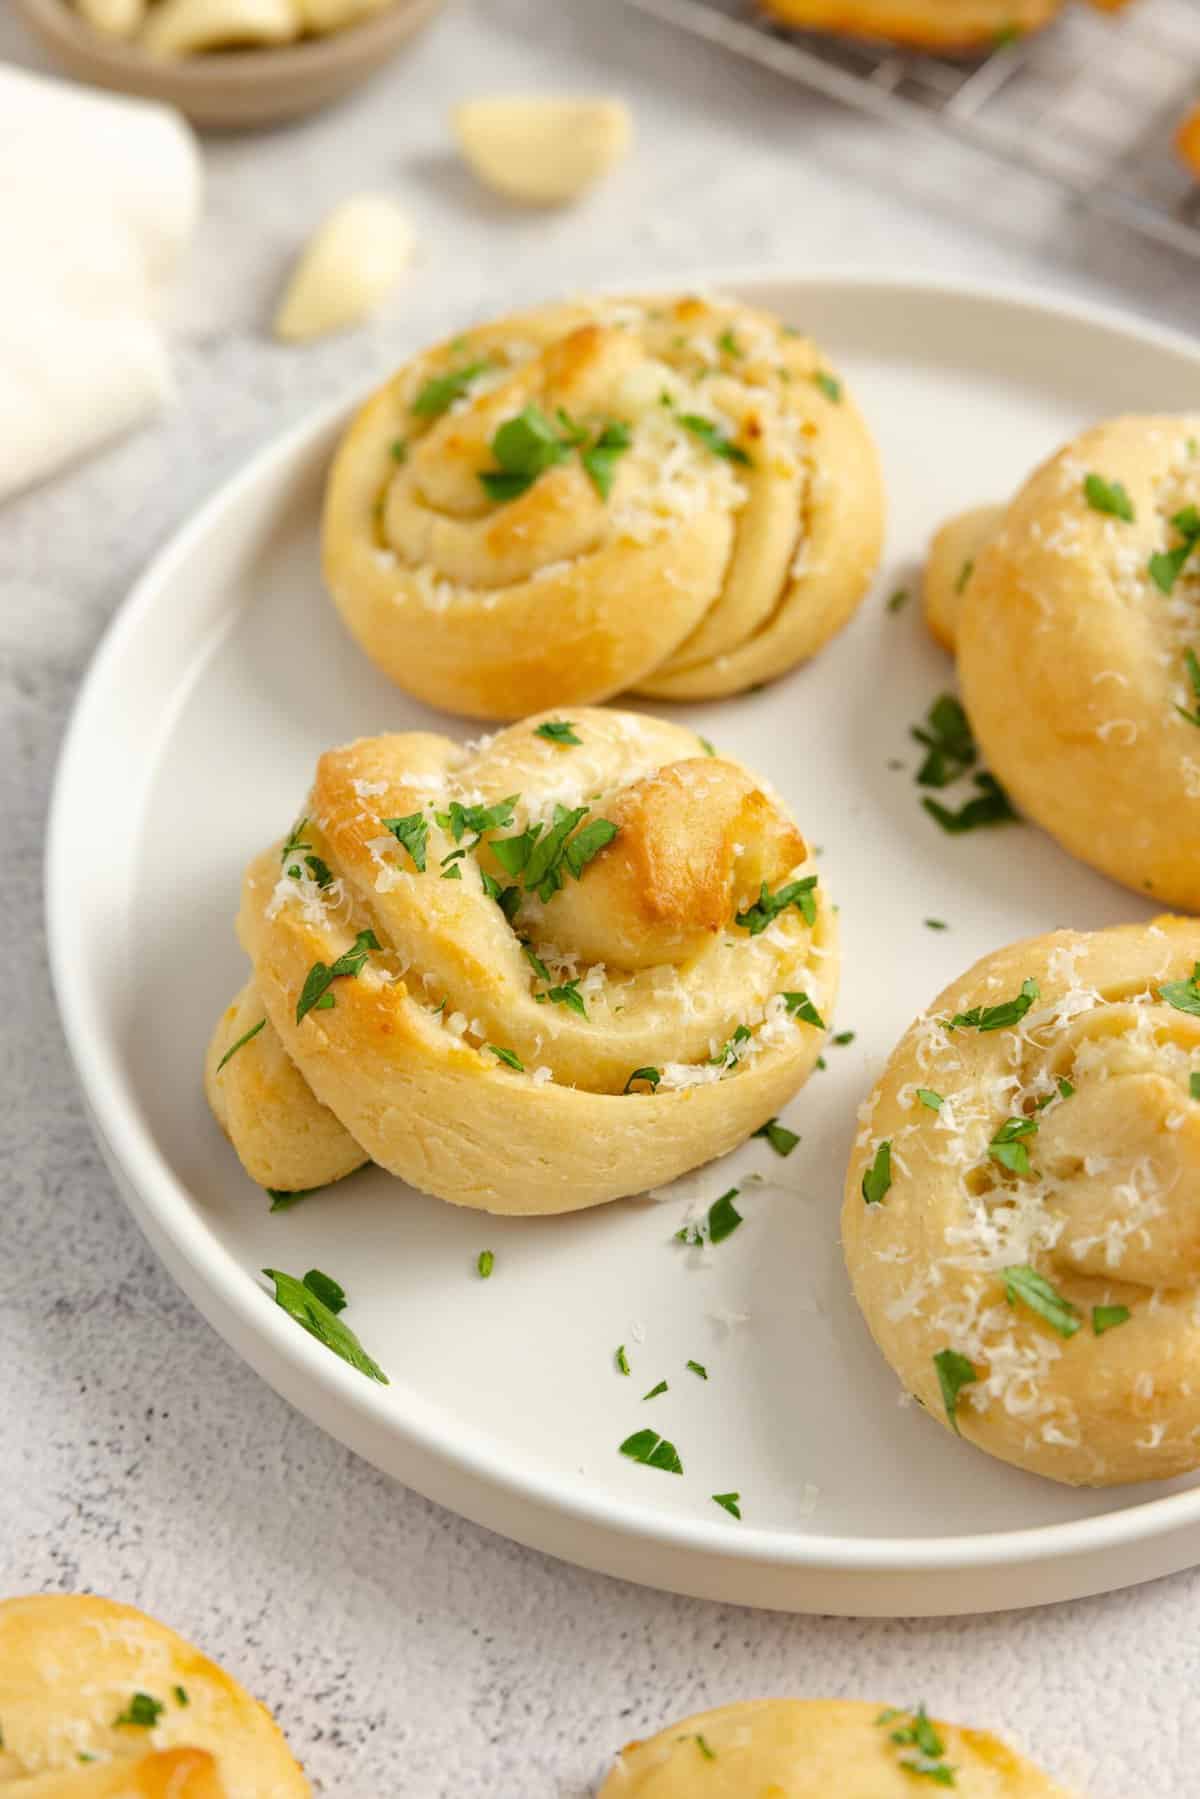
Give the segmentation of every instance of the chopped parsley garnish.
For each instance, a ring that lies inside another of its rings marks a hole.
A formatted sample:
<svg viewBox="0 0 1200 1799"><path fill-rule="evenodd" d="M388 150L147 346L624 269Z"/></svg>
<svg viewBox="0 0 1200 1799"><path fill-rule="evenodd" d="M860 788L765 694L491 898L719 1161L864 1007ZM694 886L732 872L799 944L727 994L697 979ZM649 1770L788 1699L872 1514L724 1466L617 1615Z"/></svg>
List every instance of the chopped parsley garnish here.
<svg viewBox="0 0 1200 1799"><path fill-rule="evenodd" d="M544 471L567 460L568 450L550 420L536 405L530 405L498 427L490 446L499 468L479 473L479 480L491 498L499 502L510 501L526 491Z"/></svg>
<svg viewBox="0 0 1200 1799"><path fill-rule="evenodd" d="M949 927L946 921L934 918L926 918L923 922L926 928L937 931L946 931Z"/></svg>
<svg viewBox="0 0 1200 1799"><path fill-rule="evenodd" d="M406 462L408 451L408 445L406 439L400 438L392 442L389 452L393 460L399 464Z"/></svg>
<svg viewBox="0 0 1200 1799"><path fill-rule="evenodd" d="M457 865L448 868L444 868L442 873L440 879L448 881L452 880L461 882L462 876L461 869ZM443 860L450 860L449 857Z"/></svg>
<svg viewBox="0 0 1200 1799"><path fill-rule="evenodd" d="M1184 652L1184 659L1191 688L1196 701L1196 709L1193 713L1181 706L1177 707L1177 711L1188 722L1200 728L1200 659L1190 647Z"/></svg>
<svg viewBox="0 0 1200 1799"><path fill-rule="evenodd" d="M581 451L581 464L602 500L607 500L615 478L618 458L632 446L632 434L626 425L613 420L604 426L592 444Z"/></svg>
<svg viewBox="0 0 1200 1799"><path fill-rule="evenodd" d="M578 746L583 741L576 733L572 722L557 720L544 722L535 728L534 735L554 744Z"/></svg>
<svg viewBox="0 0 1200 1799"><path fill-rule="evenodd" d="M631 1093L634 1082L645 1082L652 1090L656 1090L662 1079L661 1071L654 1067L643 1067L633 1071L628 1078L622 1091L625 1095Z"/></svg>
<svg viewBox="0 0 1200 1799"><path fill-rule="evenodd" d="M321 1188L290 1190L284 1190L267 1188L265 1189L272 1202L269 1209L272 1212L287 1210L312 1194L322 1190Z"/></svg>
<svg viewBox="0 0 1200 1799"><path fill-rule="evenodd" d="M988 1145L988 1156L1005 1168L1020 1175L1028 1175L1031 1171L1028 1151L1024 1139L1036 1133L1039 1127L1035 1119L1024 1117L1010 1117L1004 1123Z"/></svg>
<svg viewBox="0 0 1200 1799"><path fill-rule="evenodd" d="M489 806L479 804L467 806L453 800L448 809L434 814L437 824L450 835L457 845L470 830L478 840L489 830L507 827L511 822L514 808L521 796L514 794Z"/></svg>
<svg viewBox="0 0 1200 1799"><path fill-rule="evenodd" d="M1188 980L1164 984L1159 989L1159 997L1173 1008L1192 1015L1200 1016L1200 960L1194 966L1192 974Z"/></svg>
<svg viewBox="0 0 1200 1799"><path fill-rule="evenodd" d="M650 1427L631 1434L619 1447L619 1453L640 1464L676 1474L683 1475L683 1467L675 1446Z"/></svg>
<svg viewBox="0 0 1200 1799"><path fill-rule="evenodd" d="M650 1400L669 1390L668 1383L665 1379L659 1381L656 1385L643 1396L643 1402Z"/></svg>
<svg viewBox="0 0 1200 1799"><path fill-rule="evenodd" d="M876 1205L882 1203L892 1184L891 1153L891 1140L882 1140L878 1146L871 1167L864 1172L861 1184L862 1197L867 1205Z"/></svg>
<svg viewBox="0 0 1200 1799"><path fill-rule="evenodd" d="M693 1359L689 1359L686 1363L687 1370L693 1372L699 1378L706 1381L708 1380L708 1376L706 1368L697 1361Z"/></svg>
<svg viewBox="0 0 1200 1799"><path fill-rule="evenodd" d="M616 1366L621 1375L629 1376L631 1372L626 1350L624 1345L619 1345L615 1353Z"/></svg>
<svg viewBox="0 0 1200 1799"><path fill-rule="evenodd" d="M542 979L548 981L552 978L546 965L539 957L531 944L523 941L521 945L522 954L526 957L537 976Z"/></svg>
<svg viewBox="0 0 1200 1799"><path fill-rule="evenodd" d="M304 859L305 864L310 871L318 888L323 889L330 885L333 880L332 872L322 858L314 854L306 854ZM295 875L296 871L292 868L288 873Z"/></svg>
<svg viewBox="0 0 1200 1799"><path fill-rule="evenodd" d="M485 894L496 902L504 915L512 923L520 907L522 895L519 887L515 885L503 886L485 870L480 870L480 877Z"/></svg>
<svg viewBox="0 0 1200 1799"><path fill-rule="evenodd" d="M907 605L911 597L909 588L899 588L892 593L887 603L887 610L891 613L897 613Z"/></svg>
<svg viewBox="0 0 1200 1799"><path fill-rule="evenodd" d="M344 1310L347 1302L345 1292L339 1283L319 1270L313 1269L307 1272L303 1278L303 1284L335 1315Z"/></svg>
<svg viewBox="0 0 1200 1799"><path fill-rule="evenodd" d="M1073 1096L1076 1090L1073 1084L1065 1077L1059 1077L1057 1081L1057 1086L1059 1095L1063 1100Z"/></svg>
<svg viewBox="0 0 1200 1799"><path fill-rule="evenodd" d="M1193 505L1175 515L1171 522L1183 541L1168 552L1154 554L1149 558L1148 572L1158 588L1166 595L1170 595L1176 582L1200 537L1200 513Z"/></svg>
<svg viewBox="0 0 1200 1799"><path fill-rule="evenodd" d="M285 864L289 856L298 852L311 849L312 845L303 840L303 833L309 822L308 816L304 816L293 826L281 849L280 861Z"/></svg>
<svg viewBox="0 0 1200 1799"><path fill-rule="evenodd" d="M465 394L473 382L491 367L489 361L481 360L469 363L458 369L429 379L423 386L412 403L411 410L414 415L429 418L437 417L445 413L454 402Z"/></svg>
<svg viewBox="0 0 1200 1799"><path fill-rule="evenodd" d="M917 1097L922 1105L935 1112L939 1112L944 1104L944 1096L931 1089L920 1086L917 1090Z"/></svg>
<svg viewBox="0 0 1200 1799"><path fill-rule="evenodd" d="M495 1262L494 1252L489 1249L483 1249L478 1256L476 1266L480 1278L485 1280L491 1277Z"/></svg>
<svg viewBox="0 0 1200 1799"><path fill-rule="evenodd" d="M932 703L923 725L911 727L911 736L926 748L927 753L915 777L919 785L941 789L956 781L975 764L978 754L966 714L959 700L952 693L944 693Z"/></svg>
<svg viewBox="0 0 1200 1799"><path fill-rule="evenodd" d="M707 737L698 734L698 740L706 756L715 757L717 753L713 744Z"/></svg>
<svg viewBox="0 0 1200 1799"><path fill-rule="evenodd" d="M548 1002L565 1005L582 1017L587 1018L585 1001L579 991L580 976L570 981L560 985L550 987L546 992L535 995L535 999L540 1003Z"/></svg>
<svg viewBox="0 0 1200 1799"><path fill-rule="evenodd" d="M836 1033L831 1040L833 1045L841 1047L851 1044L855 1039L856 1033L852 1030Z"/></svg>
<svg viewBox="0 0 1200 1799"><path fill-rule="evenodd" d="M716 1055L710 1058L710 1065L728 1068L736 1066L739 1060L738 1051L743 1043L750 1041L752 1034L746 1025L738 1025L731 1036Z"/></svg>
<svg viewBox="0 0 1200 1799"><path fill-rule="evenodd" d="M148 1729L154 1727L164 1709L163 1703L143 1692L138 1691L133 1694L125 1710L114 1719L114 1727L129 1726Z"/></svg>
<svg viewBox="0 0 1200 1799"><path fill-rule="evenodd" d="M922 797L922 806L947 834L960 835L978 829L1018 821L1018 815L1004 790L994 776L987 772L979 772L972 778L978 791L977 796L967 801L955 812L927 796Z"/></svg>
<svg viewBox="0 0 1200 1799"><path fill-rule="evenodd" d="M743 353L737 342L733 329L727 326L716 338L716 344L719 349L733 358L740 358Z"/></svg>
<svg viewBox="0 0 1200 1799"><path fill-rule="evenodd" d="M373 931L369 929L358 934L352 947L346 951L331 965L318 961L308 972L296 1007L296 1023L300 1023L311 1009L326 1009L334 1004L334 995L328 991L333 980L344 977L357 978L368 958L369 951L381 949Z"/></svg>
<svg viewBox="0 0 1200 1799"><path fill-rule="evenodd" d="M907 1714L889 1709L876 1720L877 1725L887 1725L907 1715L908 1721L889 1732L889 1741L898 1747L915 1749L916 1755L899 1757L899 1766L906 1772L946 1787L956 1787L955 1770L944 1761L945 1745L937 1729L926 1713L924 1705L919 1705L915 1712Z"/></svg>
<svg viewBox="0 0 1200 1799"><path fill-rule="evenodd" d="M786 884L771 894L766 880L761 883L759 899L744 911L736 915L735 922L753 936L760 934L782 913L792 906L797 907L810 927L816 923L816 905L813 894L818 878L814 875Z"/></svg>
<svg viewBox="0 0 1200 1799"><path fill-rule="evenodd" d="M782 1157L789 1156L801 1140L799 1135L780 1123L774 1116L752 1133L753 1137L766 1140L775 1153Z"/></svg>
<svg viewBox="0 0 1200 1799"><path fill-rule="evenodd" d="M1003 1268L1002 1272L1008 1304L1013 1305L1019 1301L1043 1318L1061 1337L1070 1338L1080 1329L1082 1321L1077 1307L1065 1298L1040 1274L1029 1266L1020 1265Z"/></svg>
<svg viewBox="0 0 1200 1799"><path fill-rule="evenodd" d="M392 834L400 845L407 850L417 870L424 873L426 866L428 824L419 812L408 816L380 820L383 828Z"/></svg>
<svg viewBox="0 0 1200 1799"><path fill-rule="evenodd" d="M519 877L525 891L535 891L544 904L564 885L564 870L579 880L587 863L617 836L617 826L599 817L582 824L590 809L586 804L570 810L556 803L552 823L547 830L539 823L512 837L492 840L490 846L507 873Z"/></svg>
<svg viewBox="0 0 1200 1799"><path fill-rule="evenodd" d="M976 1006L968 1011L956 1014L947 1022L947 1029L974 1028L982 1032L1004 1028L1017 1024L1024 1018L1040 995L1038 981L1028 977L1023 983L1019 994L1012 999L989 1007Z"/></svg>
<svg viewBox="0 0 1200 1799"><path fill-rule="evenodd" d="M958 1398L963 1388L978 1381L979 1377L974 1367L967 1357L949 1347L936 1353L933 1358L948 1421L956 1434L961 1434L957 1417Z"/></svg>
<svg viewBox="0 0 1200 1799"><path fill-rule="evenodd" d="M807 993L786 991L782 996L789 1014L822 1030L826 1028L823 1020Z"/></svg>
<svg viewBox="0 0 1200 1799"><path fill-rule="evenodd" d="M506 1066L518 1072L524 1072L524 1064L511 1049L489 1043L486 1047Z"/></svg>
<svg viewBox="0 0 1200 1799"><path fill-rule="evenodd" d="M814 372L812 378L814 383L825 396L829 400L833 403L840 403L842 398L842 384L837 378L825 371L819 370Z"/></svg>
<svg viewBox="0 0 1200 1799"><path fill-rule="evenodd" d="M220 1072L238 1050L254 1038L265 1027L266 1021L265 1016L237 1039L223 1055L218 1063L216 1072Z"/></svg>
<svg viewBox="0 0 1200 1799"><path fill-rule="evenodd" d="M701 415L689 413L679 415L679 423L702 443L712 454L745 466L752 466L751 458L747 452L733 441L714 421Z"/></svg>
<svg viewBox="0 0 1200 1799"><path fill-rule="evenodd" d="M1098 1337L1108 1330L1117 1327L1127 1322L1131 1316L1130 1309L1123 1305L1111 1305L1107 1306L1093 1306L1091 1314L1093 1332Z"/></svg>
<svg viewBox="0 0 1200 1799"><path fill-rule="evenodd" d="M177 1703L181 1707L186 1707L190 1703L188 1695L186 1691L182 1686L177 1684L173 1687L172 1691Z"/></svg>
<svg viewBox="0 0 1200 1799"><path fill-rule="evenodd" d="M388 1378L363 1348L354 1332L338 1317L338 1310L332 1309L323 1294L335 1289L344 1306L345 1296L338 1283L312 1269L302 1281L278 1270L267 1268L261 1271L275 1286L274 1301L311 1335L360 1372L381 1384L389 1384Z"/></svg>
<svg viewBox="0 0 1200 1799"><path fill-rule="evenodd" d="M682 1227L676 1234L676 1239L696 1248L706 1241L715 1245L729 1237L744 1220L733 1203L740 1191L735 1186L721 1196L708 1210L703 1224Z"/></svg>
<svg viewBox="0 0 1200 1799"><path fill-rule="evenodd" d="M717 1754L708 1743L703 1734L695 1733L695 1742L702 1756L708 1760L717 1760Z"/></svg>
<svg viewBox="0 0 1200 1799"><path fill-rule="evenodd" d="M1190 1098L1200 1101L1200 1072L1191 1072L1189 1079Z"/></svg>
<svg viewBox="0 0 1200 1799"><path fill-rule="evenodd" d="M1118 481L1110 482L1095 472L1086 474L1083 484L1084 496L1089 507L1098 512L1116 517L1126 522L1133 522L1135 518L1134 505L1125 487Z"/></svg>
<svg viewBox="0 0 1200 1799"><path fill-rule="evenodd" d="M713 1494L711 1499L736 1519L740 1520L742 1516L740 1508L740 1492L730 1492L721 1494Z"/></svg>
<svg viewBox="0 0 1200 1799"><path fill-rule="evenodd" d="M974 571L974 560L969 558L963 562L955 581L954 590L957 597L962 595Z"/></svg>

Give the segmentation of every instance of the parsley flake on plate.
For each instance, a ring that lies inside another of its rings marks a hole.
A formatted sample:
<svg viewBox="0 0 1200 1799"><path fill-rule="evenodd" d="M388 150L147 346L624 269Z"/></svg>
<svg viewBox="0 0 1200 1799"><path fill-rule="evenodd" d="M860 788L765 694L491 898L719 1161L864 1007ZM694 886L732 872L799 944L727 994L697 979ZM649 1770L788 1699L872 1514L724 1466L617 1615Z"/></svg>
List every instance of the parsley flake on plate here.
<svg viewBox="0 0 1200 1799"><path fill-rule="evenodd" d="M779 1156L788 1157L801 1140L799 1135L780 1123L774 1116L752 1133L752 1137L764 1139Z"/></svg>
<svg viewBox="0 0 1200 1799"><path fill-rule="evenodd" d="M1009 1305L1020 1302L1040 1316L1062 1337L1069 1338L1079 1330L1082 1322L1077 1308L1060 1294L1044 1277L1031 1267L1020 1265L1003 1268L1001 1272Z"/></svg>
<svg viewBox="0 0 1200 1799"><path fill-rule="evenodd" d="M726 1493L711 1495L712 1500L736 1519L740 1520L742 1516L740 1508L740 1493L735 1491Z"/></svg>
<svg viewBox="0 0 1200 1799"><path fill-rule="evenodd" d="M693 1359L689 1359L686 1363L686 1369L696 1374L698 1378L707 1381L709 1377L706 1368L700 1363Z"/></svg>
<svg viewBox="0 0 1200 1799"><path fill-rule="evenodd" d="M492 1275L495 1263L494 1252L489 1249L485 1249L479 1252L476 1265L479 1278L486 1280Z"/></svg>
<svg viewBox="0 0 1200 1799"><path fill-rule="evenodd" d="M1095 511L1115 517L1125 522L1135 522L1135 508L1127 491L1120 481L1110 482L1096 472L1085 475L1083 486L1084 496L1088 506Z"/></svg>
<svg viewBox="0 0 1200 1799"><path fill-rule="evenodd" d="M974 774L973 781L978 791L975 797L967 801L955 812L928 796L922 797L922 806L948 835L962 835L975 830L1019 821L1019 817L1005 791L993 775L986 771Z"/></svg>
<svg viewBox="0 0 1200 1799"><path fill-rule="evenodd" d="M274 1212L287 1210L312 1194L323 1189L319 1188L294 1190L285 1190L266 1188L265 1190L271 1200L270 1211Z"/></svg>
<svg viewBox="0 0 1200 1799"><path fill-rule="evenodd" d="M903 609L909 602L911 596L909 588L899 588L892 593L887 603L887 610L891 613L896 613Z"/></svg>
<svg viewBox="0 0 1200 1799"><path fill-rule="evenodd" d="M310 1270L302 1281L281 1271L268 1268L261 1272L275 1284L275 1302L311 1335L360 1372L381 1384L389 1384L388 1378L363 1348L356 1335L341 1319L338 1313L345 1304L344 1292L337 1283L317 1270ZM341 1304L333 1310L323 1295L332 1292L340 1297Z"/></svg>
<svg viewBox="0 0 1200 1799"><path fill-rule="evenodd" d="M979 1377L974 1367L967 1357L949 1347L934 1354L933 1359L948 1421L956 1434L960 1434L957 1413L958 1398L963 1388L978 1381Z"/></svg>
<svg viewBox="0 0 1200 1799"><path fill-rule="evenodd" d="M864 1172L861 1184L862 1195L865 1203L870 1206L881 1204L892 1186L891 1141L885 1139L879 1143L871 1167Z"/></svg>
<svg viewBox="0 0 1200 1799"><path fill-rule="evenodd" d="M615 1353L615 1360L619 1373L623 1376L628 1376L632 1373L624 1345L619 1345Z"/></svg>
<svg viewBox="0 0 1200 1799"><path fill-rule="evenodd" d="M619 1453L640 1464L676 1474L683 1475L683 1466L675 1446L651 1428L645 1428L630 1435L619 1447Z"/></svg>
<svg viewBox="0 0 1200 1799"><path fill-rule="evenodd" d="M665 1379L661 1380L643 1396L643 1402L650 1400L669 1390L668 1383Z"/></svg>
<svg viewBox="0 0 1200 1799"><path fill-rule="evenodd" d="M947 692L939 696L931 705L923 725L911 727L910 734L927 752L916 776L917 784L939 789L950 785L975 765L978 753L965 711L956 696Z"/></svg>
<svg viewBox="0 0 1200 1799"><path fill-rule="evenodd" d="M265 1016L237 1039L223 1055L217 1065L216 1072L220 1072L234 1055L246 1044L254 1038L265 1027L266 1021Z"/></svg>

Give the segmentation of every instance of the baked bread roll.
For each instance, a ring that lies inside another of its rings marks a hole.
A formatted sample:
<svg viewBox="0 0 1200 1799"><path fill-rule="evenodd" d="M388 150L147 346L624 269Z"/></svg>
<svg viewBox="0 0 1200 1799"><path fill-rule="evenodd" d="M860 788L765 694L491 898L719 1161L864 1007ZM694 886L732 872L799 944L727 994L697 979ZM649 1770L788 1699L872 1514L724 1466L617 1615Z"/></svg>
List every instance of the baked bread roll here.
<svg viewBox="0 0 1200 1799"><path fill-rule="evenodd" d="M944 992L904 1036L864 1108L846 1183L842 1240L855 1294L884 1357L933 1418L996 1456L1058 1481L1096 1486L1177 1476L1200 1464L1200 921L1168 918L1091 934L1063 932L1021 942L987 956Z"/></svg>
<svg viewBox="0 0 1200 1799"><path fill-rule="evenodd" d="M647 1189L732 1148L783 1107L814 1067L836 991L835 919L798 828L766 785L682 727L635 714L575 708L569 715L533 717L473 746L421 732L366 739L322 756L300 826L249 865L237 927L254 975L219 1025L209 1052L205 1083L215 1112L252 1178L273 1190L318 1187L369 1158L420 1188L459 1204L511 1214L563 1212Z"/></svg>
<svg viewBox="0 0 1200 1799"><path fill-rule="evenodd" d="M230 1676L166 1626L131 1607L96 1596L41 1595L0 1601L0 1788L10 1787L14 1799L308 1799L311 1789L269 1713Z"/></svg>
<svg viewBox="0 0 1200 1799"><path fill-rule="evenodd" d="M962 1799L1068 1799L1065 1791L989 1733L930 1720L922 1707L915 1711L857 1701L807 1700L762 1700L737 1703L686 1718L648 1740L627 1745L602 1788L601 1799L781 1799L908 1799L923 1786L952 1786Z"/></svg>
<svg viewBox="0 0 1200 1799"><path fill-rule="evenodd" d="M768 315L731 302L650 298L558 304L476 329L407 363L360 411L335 454L324 503L323 558L326 582L340 613L367 654L397 684L436 706L488 720L595 701L627 689L678 700L727 695L782 674L818 649L848 620L874 573L881 546L883 502L876 451L852 399L810 342Z"/></svg>
<svg viewBox="0 0 1200 1799"><path fill-rule="evenodd" d="M871 39L880 39L920 49L947 52L965 52L991 49L1047 25L1063 8L1066 0L761 0L767 12L797 28ZM1092 5L1103 11L1117 11L1129 0L1091 0Z"/></svg>
<svg viewBox="0 0 1200 1799"><path fill-rule="evenodd" d="M947 529L962 534L957 553L935 539L925 601L935 633L955 639L963 700L984 757L1015 803L1076 856L1133 889L1190 912L1200 909L1200 416L1122 418L1087 432L1040 467L994 524L981 512Z"/></svg>

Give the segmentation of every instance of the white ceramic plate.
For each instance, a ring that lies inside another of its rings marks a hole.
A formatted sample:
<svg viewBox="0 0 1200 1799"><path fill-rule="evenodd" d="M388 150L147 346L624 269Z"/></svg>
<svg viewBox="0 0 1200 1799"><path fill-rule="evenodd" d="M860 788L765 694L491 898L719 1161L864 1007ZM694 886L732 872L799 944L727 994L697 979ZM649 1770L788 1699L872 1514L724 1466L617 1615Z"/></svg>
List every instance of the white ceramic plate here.
<svg viewBox="0 0 1200 1799"><path fill-rule="evenodd" d="M201 1091L202 1054L216 1015L245 975L232 926L243 863L295 818L320 749L363 733L418 727L474 735L471 725L429 714L378 677L344 632L320 588L316 517L323 473L343 415L321 417L262 453L171 543L124 606L87 679L62 760L49 840L48 907L58 1000L97 1131L128 1204L174 1275L222 1336L307 1416L404 1482L496 1530L560 1556L644 1582L747 1604L849 1614L918 1614L1022 1606L1143 1580L1200 1560L1200 1489L1190 1485L1074 1493L998 1464L906 1407L856 1312L841 1265L836 1224L854 1111L899 1033L945 981L1000 942L1060 925L1098 927L1148 914L1139 900L1079 866L1030 825L949 840L920 810L909 729L952 676L911 605L892 614L885 598L913 578L929 531L953 509L1006 493L1058 442L1100 415L1200 403L1200 351L1131 322L1015 296L877 280L767 277L721 283L812 331L851 382L882 444L892 516L886 567L852 627L812 664L763 692L683 714L777 783L824 854L823 874L840 905L846 968L836 1028L856 1031L788 1110L804 1142L785 1163L757 1141L700 1177L713 1198L751 1167L782 1177L788 1187L747 1191L744 1226L701 1265L672 1238L686 1203L625 1202L557 1220L503 1220L455 1210L372 1170L274 1216L210 1118ZM379 1388L336 1359L278 1310L255 1274L264 1265L330 1271L350 1293L349 1321L392 1379ZM679 1446L684 1478L633 1464L617 1453L626 1435L650 1423ZM713 1504L711 1494L740 1491L741 1524ZM474 1264L481 1248L495 1251L495 1275L482 1283ZM613 1360L624 1342L634 1373L625 1380ZM640 1396L665 1377L670 1391L648 1404ZM688 1357L707 1365L707 1383L684 1369Z"/></svg>

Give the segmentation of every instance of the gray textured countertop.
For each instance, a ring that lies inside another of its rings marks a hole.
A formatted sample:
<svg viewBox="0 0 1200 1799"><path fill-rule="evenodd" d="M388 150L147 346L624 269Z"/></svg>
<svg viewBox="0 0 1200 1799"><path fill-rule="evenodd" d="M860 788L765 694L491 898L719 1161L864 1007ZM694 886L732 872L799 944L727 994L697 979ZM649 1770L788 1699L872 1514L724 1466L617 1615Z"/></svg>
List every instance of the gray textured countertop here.
<svg viewBox="0 0 1200 1799"><path fill-rule="evenodd" d="M207 143L208 211L177 311L178 405L162 423L6 510L0 523L0 760L12 925L1 1033L6 1159L0 1317L6 1478L0 1484L0 1590L96 1588L158 1612L237 1670L274 1708L321 1791L362 1798L475 1794L580 1799L621 1740L698 1706L767 1693L924 1697L940 1712L1002 1729L1100 1799L1196 1792L1199 1574L1052 1611L939 1622L870 1623L761 1615L657 1594L577 1571L497 1539L396 1486L305 1423L234 1357L171 1284L115 1196L81 1110L48 989L39 896L44 817L57 746L83 668L106 621L156 546L251 449L322 401L388 367L400 342L541 293L704 266L846 264L1017 278L1119 300L1178 325L1193 319L1200 270L1113 233L1070 224L1038 196L933 146L910 145L651 25L611 0L486 0L454 6L413 51L349 104L295 130ZM456 97L504 86L615 89L632 101L640 135L635 159L584 208L562 215L519 215L486 201L450 156L443 116ZM326 205L363 186L391 189L412 213L422 260L377 327L300 352L272 345L262 328L288 258ZM0 17L0 57L35 60L16 22Z"/></svg>

